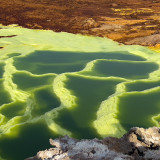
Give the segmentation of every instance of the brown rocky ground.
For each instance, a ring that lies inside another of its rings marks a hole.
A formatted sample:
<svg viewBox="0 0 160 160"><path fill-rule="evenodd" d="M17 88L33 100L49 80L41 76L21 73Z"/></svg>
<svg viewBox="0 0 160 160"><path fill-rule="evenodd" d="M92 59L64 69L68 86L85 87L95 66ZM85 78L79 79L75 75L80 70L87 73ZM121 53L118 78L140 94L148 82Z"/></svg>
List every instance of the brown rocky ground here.
<svg viewBox="0 0 160 160"><path fill-rule="evenodd" d="M63 31L73 33L79 33L88 35L92 35L110 38L119 42L129 44L138 44L150 46L160 46L160 0L87 0L0 0L0 23L4 25L17 24L24 27L38 29L50 29L59 32ZM107 138L103 140L85 140L79 141L66 137L55 140L51 140L51 144L55 146L49 150L39 152L36 157L30 159L64 159L77 159L81 157L89 159L97 159L97 156L102 156L98 159L112 159L118 157L122 159L160 159L160 130L157 128L147 130L134 128L120 139L112 138ZM85 144L87 145L85 149Z"/></svg>
<svg viewBox="0 0 160 160"><path fill-rule="evenodd" d="M160 0L100 0L0 0L0 23L5 25L12 24L17 24L21 26L29 28L44 29L50 29L58 32L62 31L74 33L79 33L83 34L100 36L104 37L108 37L112 39L123 43L134 44L155 45L160 43L160 38L158 34L158 40L154 44L150 44L150 39L146 44L142 43L144 41L139 39L140 43L136 38L136 42L133 41L133 39L138 37L142 37L149 38L145 36L148 36L157 34L160 32Z"/></svg>
<svg viewBox="0 0 160 160"><path fill-rule="evenodd" d="M26 159L27 160L160 160L160 128L155 127L147 129L139 128L135 127L135 128L130 129L130 131L121 138L120 139L109 137L106 138L102 140L95 139L89 140L77 140L66 136L54 140L50 139L50 144L55 148L51 148L48 150L38 152L36 156Z"/></svg>

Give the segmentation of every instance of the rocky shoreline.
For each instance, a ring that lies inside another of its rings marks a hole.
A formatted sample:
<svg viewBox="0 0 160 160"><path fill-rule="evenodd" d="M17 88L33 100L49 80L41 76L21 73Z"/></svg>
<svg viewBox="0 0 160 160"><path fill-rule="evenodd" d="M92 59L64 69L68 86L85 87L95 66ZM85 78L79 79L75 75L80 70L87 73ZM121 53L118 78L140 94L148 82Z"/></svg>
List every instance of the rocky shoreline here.
<svg viewBox="0 0 160 160"><path fill-rule="evenodd" d="M55 139L50 139L50 143L53 147L47 150L38 152L36 156L34 157L28 158L25 160L114 160L159 160L160 158L160 128L154 127L146 129L142 128L135 127L130 129L130 131L121 138L117 138L109 137L102 139L104 140L94 139L85 139L79 140L71 138L67 136Z"/></svg>

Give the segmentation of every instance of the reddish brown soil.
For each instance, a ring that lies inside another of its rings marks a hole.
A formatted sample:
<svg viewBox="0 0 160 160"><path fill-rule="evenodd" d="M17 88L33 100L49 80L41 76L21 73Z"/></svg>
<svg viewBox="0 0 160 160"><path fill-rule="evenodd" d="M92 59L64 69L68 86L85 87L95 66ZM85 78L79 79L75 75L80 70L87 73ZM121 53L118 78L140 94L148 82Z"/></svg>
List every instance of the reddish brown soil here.
<svg viewBox="0 0 160 160"><path fill-rule="evenodd" d="M126 42L136 37L142 37L154 34L159 33L160 29L160 0L0 0L0 23L5 25L12 24L17 24L24 27L30 28L45 29L49 29L60 32L61 31L91 35L95 35L99 36L108 37L114 40L121 42Z"/></svg>

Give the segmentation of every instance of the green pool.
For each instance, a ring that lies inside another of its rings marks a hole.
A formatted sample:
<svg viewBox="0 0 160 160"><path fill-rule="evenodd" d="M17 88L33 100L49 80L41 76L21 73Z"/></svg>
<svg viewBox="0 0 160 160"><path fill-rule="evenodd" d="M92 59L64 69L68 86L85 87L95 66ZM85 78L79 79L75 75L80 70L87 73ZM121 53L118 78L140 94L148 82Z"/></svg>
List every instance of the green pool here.
<svg viewBox="0 0 160 160"><path fill-rule="evenodd" d="M160 126L160 54L142 46L133 46L121 45L109 39L97 37L77 35L62 32L58 33L48 30L33 30L20 27L14 25L8 26L0 25L0 48L0 79L0 159L5 160L21 160L34 155L40 150L49 149L49 138L54 138L65 135L77 138L102 138L107 136L120 137L132 127L135 126L143 127ZM5 37L5 36L17 35L13 37Z"/></svg>

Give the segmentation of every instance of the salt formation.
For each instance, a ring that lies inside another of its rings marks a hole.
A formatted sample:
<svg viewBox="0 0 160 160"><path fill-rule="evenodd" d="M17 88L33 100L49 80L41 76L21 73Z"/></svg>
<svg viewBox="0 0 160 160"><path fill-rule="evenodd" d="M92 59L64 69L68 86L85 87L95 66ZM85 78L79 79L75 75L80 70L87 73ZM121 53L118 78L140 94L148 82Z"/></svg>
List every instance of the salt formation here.
<svg viewBox="0 0 160 160"><path fill-rule="evenodd" d="M48 150L38 152L36 156L25 160L83 160L137 160L159 160L160 158L160 128L155 127L146 129L142 128L134 127L136 128L133 128L126 134L121 138L119 139L111 137L108 137L102 140L95 139L89 140L77 140L66 136L54 140L50 139L50 144L55 147Z"/></svg>
<svg viewBox="0 0 160 160"><path fill-rule="evenodd" d="M61 138L53 140L51 139L50 141L51 145L55 146L57 148L52 148L48 150L42 151L39 152L36 157L27 159L30 160L67 160L71 159L76 160L82 159L93 160L105 160L110 159L119 160L121 159L132 160L132 157L124 155L124 154L116 152L112 150L109 150L107 145L103 144L103 142L102 141L97 139L89 140L83 140L79 141L68 137L69 136L66 136Z"/></svg>

